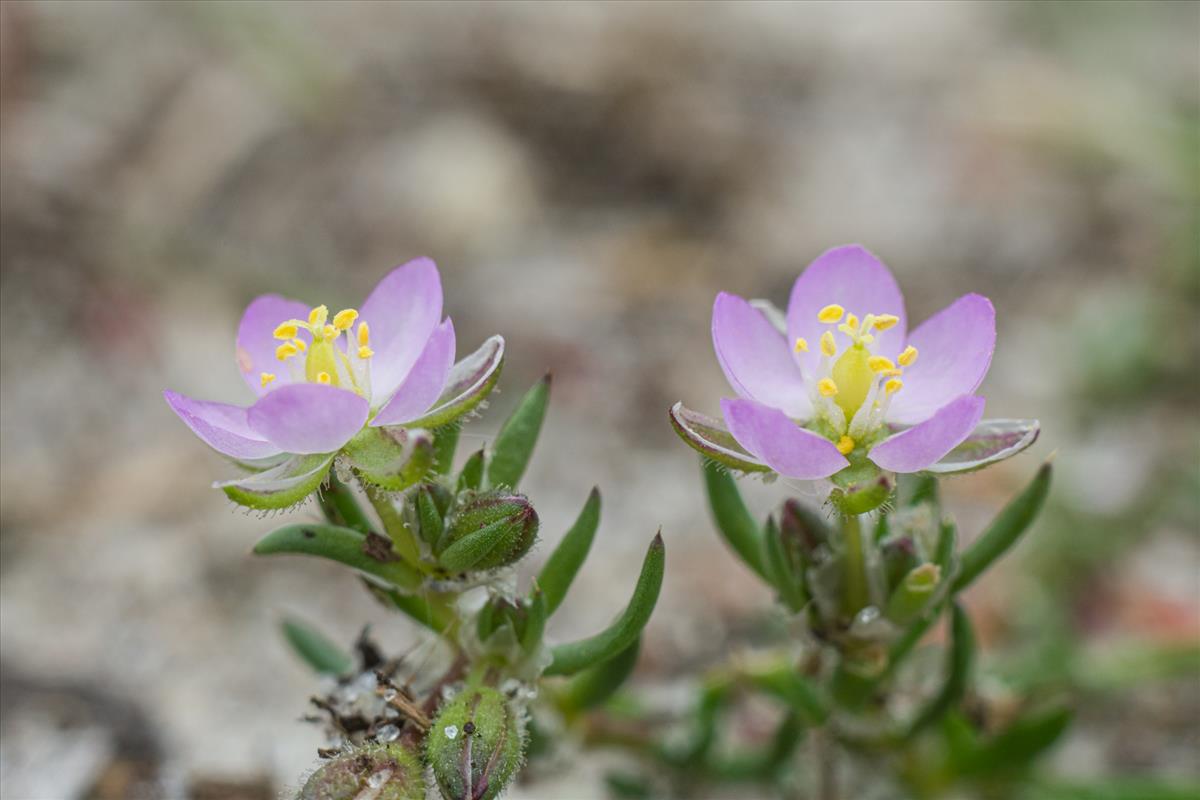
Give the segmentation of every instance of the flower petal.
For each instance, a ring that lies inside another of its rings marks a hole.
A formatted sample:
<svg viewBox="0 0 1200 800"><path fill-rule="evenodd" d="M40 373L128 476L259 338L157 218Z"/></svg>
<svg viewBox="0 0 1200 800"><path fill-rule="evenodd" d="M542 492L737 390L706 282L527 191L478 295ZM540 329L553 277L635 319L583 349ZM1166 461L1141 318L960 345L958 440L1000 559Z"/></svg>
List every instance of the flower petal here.
<svg viewBox="0 0 1200 800"><path fill-rule="evenodd" d="M807 391L786 340L763 314L739 296L721 292L713 303L712 332L714 348L721 367L734 390L741 396L781 410L794 419L807 419L812 411Z"/></svg>
<svg viewBox="0 0 1200 800"><path fill-rule="evenodd" d="M448 374L454 362L456 343L453 322L448 318L437 327L429 338L423 351L403 381L370 424L374 426L401 424L418 418L441 396L447 381Z"/></svg>
<svg viewBox="0 0 1200 800"><path fill-rule="evenodd" d="M770 471L770 467L746 451L725 428L722 421L698 413L684 407L682 403L677 402L669 411L672 426L683 441L703 455L725 466L745 472L755 472Z"/></svg>
<svg viewBox="0 0 1200 800"><path fill-rule="evenodd" d="M453 421L473 410L487 397L497 382L503 363L505 343L501 336L496 335L489 338L479 349L456 364L451 368L443 393L431 409L420 418L408 422L408 427L436 428Z"/></svg>
<svg viewBox="0 0 1200 800"><path fill-rule="evenodd" d="M239 324L237 336L235 357L243 379L256 395L261 396L267 393L268 389L274 389L293 382L293 373L276 359L275 352L281 342L275 339L273 333L279 324L289 319L307 320L310 307L298 301L272 294L257 297L247 307ZM276 374L277 378L268 388L261 385L262 372ZM311 342L311 333L302 329L297 335L307 344Z"/></svg>
<svg viewBox="0 0 1200 800"><path fill-rule="evenodd" d="M443 296L439 273L433 261L427 258L418 258L394 269L379 282L360 308L360 319L369 325L371 346L375 354L372 358L371 371L372 391L375 397L389 398L410 371L442 317Z"/></svg>
<svg viewBox="0 0 1200 800"><path fill-rule="evenodd" d="M254 461L278 455L281 450L251 430L247 421L247 409L229 404L197 400L168 390L164 392L164 397L171 408L199 438L219 453L240 461Z"/></svg>
<svg viewBox="0 0 1200 800"><path fill-rule="evenodd" d="M936 474L959 474L973 471L1016 455L1028 448L1036 441L1040 432L1040 423L1036 420L998 419L982 421L966 439L938 462L924 470Z"/></svg>
<svg viewBox="0 0 1200 800"><path fill-rule="evenodd" d="M811 263L795 282L790 297L787 312L788 342L803 338L810 343L810 351L796 354L803 371L810 373L816 368L819 358L818 340L826 330L832 330L839 343L839 349L849 343L848 337L818 320L818 312L828 304L837 304L861 318L868 314L894 314L900 321L888 330L875 332L874 352L894 358L902 349L907 328L903 296L892 274L884 264L866 249L858 245L847 245L828 250Z"/></svg>
<svg viewBox="0 0 1200 800"><path fill-rule="evenodd" d="M739 444L768 465L776 472L787 477L805 480L824 479L850 464L831 441L800 427L781 411L749 399L723 399L720 404L729 429Z"/></svg>
<svg viewBox="0 0 1200 800"><path fill-rule="evenodd" d="M247 419L252 430L286 452L302 454L330 453L339 450L366 422L369 410L367 401L353 392L333 386L314 383L296 383L278 388L261 398L247 410Z"/></svg>
<svg viewBox="0 0 1200 800"><path fill-rule="evenodd" d="M882 468L896 472L909 473L924 470L945 456L969 436L981 419L985 402L983 397L964 395L952 401L922 423L892 436L869 451L868 458Z"/></svg>
<svg viewBox="0 0 1200 800"><path fill-rule="evenodd" d="M987 298L977 294L967 294L919 325L908 338L908 343L918 349L917 361L903 373L904 388L894 397L887 416L888 421L909 425L921 422L956 397L974 393L987 373L995 346L996 334L994 306Z"/></svg>

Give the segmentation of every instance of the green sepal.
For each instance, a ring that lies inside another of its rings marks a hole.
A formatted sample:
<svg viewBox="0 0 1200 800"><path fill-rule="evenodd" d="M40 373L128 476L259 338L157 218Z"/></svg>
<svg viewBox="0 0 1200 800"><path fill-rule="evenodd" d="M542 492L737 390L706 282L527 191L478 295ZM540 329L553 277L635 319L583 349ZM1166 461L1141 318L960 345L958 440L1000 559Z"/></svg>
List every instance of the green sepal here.
<svg viewBox="0 0 1200 800"><path fill-rule="evenodd" d="M349 461L361 479L377 487L390 492L402 491L421 481L432 472L436 457L432 438L427 431L396 428L366 427L347 444L344 450Z"/></svg>
<svg viewBox="0 0 1200 800"><path fill-rule="evenodd" d="M529 597L523 604L525 619L523 629L520 633L520 642L522 650L527 654L533 654L541 644L544 634L545 626L548 615L544 594L535 582Z"/></svg>
<svg viewBox="0 0 1200 800"><path fill-rule="evenodd" d="M600 518L601 502L599 489L593 488L575 522L549 556L538 575L537 582L543 592L548 616L553 614L561 604L571 584L586 558L598 527Z"/></svg>
<svg viewBox="0 0 1200 800"><path fill-rule="evenodd" d="M673 429L684 442L702 455L707 460L728 468L744 472L771 472L770 467L745 450L725 428L720 421L686 408L681 403L677 403L668 410Z"/></svg>
<svg viewBox="0 0 1200 800"><path fill-rule="evenodd" d="M938 721L961 701L966 691L974 658L975 641L971 623L964 609L956 602L951 607L950 639L946 655L946 675L941 689L915 716L908 729L908 735L912 736L927 726Z"/></svg>
<svg viewBox="0 0 1200 800"><path fill-rule="evenodd" d="M851 465L833 476L832 480L838 488L833 489L830 494L830 502L844 516L853 516L865 514L880 508L891 498L894 488L894 483L888 472L883 472L872 463L864 459L861 463Z"/></svg>
<svg viewBox="0 0 1200 800"><path fill-rule="evenodd" d="M451 368L443 394L422 417L403 423L406 428L437 429L452 423L475 409L486 399L495 386L502 371L505 341L499 336L492 336L476 351L457 363Z"/></svg>
<svg viewBox="0 0 1200 800"><path fill-rule="evenodd" d="M1051 481L1051 465L1047 462L1041 466L1034 478L1018 496L1005 506L980 537L964 552L953 585L953 591L957 593L965 589L997 559L1012 546L1029 527L1039 513L1048 493Z"/></svg>
<svg viewBox="0 0 1200 800"><path fill-rule="evenodd" d="M431 547L440 540L445 531L444 520L433 495L434 489L428 484L416 491L414 504L416 508L419 537Z"/></svg>
<svg viewBox="0 0 1200 800"><path fill-rule="evenodd" d="M633 672L640 652L641 637L637 636L632 643L609 660L581 671L570 680L558 697L559 708L566 714L571 714L600 705L615 693Z"/></svg>
<svg viewBox="0 0 1200 800"><path fill-rule="evenodd" d="M350 655L316 629L301 621L289 618L282 621L281 626L282 633L294 652L310 667L317 673L338 676L349 673L354 668L354 660Z"/></svg>
<svg viewBox="0 0 1200 800"><path fill-rule="evenodd" d="M487 482L489 487L504 487L515 489L527 467L543 423L549 399L551 377L548 373L528 391L502 426L495 439L487 468Z"/></svg>
<svg viewBox="0 0 1200 800"><path fill-rule="evenodd" d="M300 554L321 557L341 563L402 588L414 588L421 583L420 575L391 551L389 540L376 534L364 535L352 529L326 524L289 524L276 529L264 537L255 545L253 552L258 555Z"/></svg>
<svg viewBox="0 0 1200 800"><path fill-rule="evenodd" d="M441 475L448 475L451 471L461 431L461 423L455 422L443 426L434 431L434 471Z"/></svg>
<svg viewBox="0 0 1200 800"><path fill-rule="evenodd" d="M720 466L710 461L703 461L702 465L708 502L716 527L729 546L741 559L748 566L763 579L769 580L762 560L763 556L762 532L747 508L732 476Z"/></svg>
<svg viewBox="0 0 1200 800"><path fill-rule="evenodd" d="M606 630L586 639L554 647L552 651L553 660L545 672L549 675L568 675L576 673L585 668L612 658L631 644L647 623L657 601L662 582L665 558L665 547L660 533L655 536L648 550L631 599L623 613Z"/></svg>
<svg viewBox="0 0 1200 800"><path fill-rule="evenodd" d="M318 496L321 508L327 520L332 524L351 528L365 534L371 530L371 524L355 497L353 489L341 481L335 474L331 473L327 484Z"/></svg>
<svg viewBox="0 0 1200 800"><path fill-rule="evenodd" d="M485 461L485 452L481 449L470 456L460 472L457 482L457 491L461 492L466 490L475 491L479 490L482 484Z"/></svg>
<svg viewBox="0 0 1200 800"><path fill-rule="evenodd" d="M214 488L220 488L234 502L251 509L263 511L281 510L293 507L319 488L325 480L336 454L316 454L312 455L294 455L275 467L246 477L214 483Z"/></svg>

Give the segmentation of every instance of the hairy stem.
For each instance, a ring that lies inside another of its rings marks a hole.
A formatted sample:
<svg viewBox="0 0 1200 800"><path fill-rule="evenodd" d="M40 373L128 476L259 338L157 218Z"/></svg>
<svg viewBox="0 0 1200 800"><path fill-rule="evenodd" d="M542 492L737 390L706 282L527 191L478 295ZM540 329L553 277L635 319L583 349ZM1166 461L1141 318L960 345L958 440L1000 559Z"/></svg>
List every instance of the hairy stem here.
<svg viewBox="0 0 1200 800"><path fill-rule="evenodd" d="M869 595L862 532L858 515L850 515L845 518L842 526L845 551L845 593L844 600L847 613L851 618L869 603Z"/></svg>
<svg viewBox="0 0 1200 800"><path fill-rule="evenodd" d="M413 533L404 522L402 516L393 503L387 492L379 489L366 481L360 481L368 499L378 515L385 530L391 540L396 553L412 566L427 574L431 571L421 557L419 548Z"/></svg>

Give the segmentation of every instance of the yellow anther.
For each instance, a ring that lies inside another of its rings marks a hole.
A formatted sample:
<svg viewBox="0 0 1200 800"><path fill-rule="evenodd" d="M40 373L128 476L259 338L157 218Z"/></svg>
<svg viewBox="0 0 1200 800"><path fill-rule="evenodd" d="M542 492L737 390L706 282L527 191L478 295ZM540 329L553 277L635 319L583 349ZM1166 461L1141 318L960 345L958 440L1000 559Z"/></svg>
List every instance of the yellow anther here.
<svg viewBox="0 0 1200 800"><path fill-rule="evenodd" d="M369 346L363 345L358 348L358 357L361 359L367 359L374 355L374 352Z"/></svg>
<svg viewBox="0 0 1200 800"><path fill-rule="evenodd" d="M838 387L832 378L822 378L818 383L818 389L821 395L827 397L834 397L838 392Z"/></svg>
<svg viewBox="0 0 1200 800"><path fill-rule="evenodd" d="M261 386L265 388L268 384L275 380L277 376L275 374L264 372L262 372L260 376Z"/></svg>
<svg viewBox="0 0 1200 800"><path fill-rule="evenodd" d="M310 325L314 330L324 326L328 315L328 308L324 305L319 305L310 311L308 319Z"/></svg>
<svg viewBox="0 0 1200 800"><path fill-rule="evenodd" d="M854 448L856 443L852 438L846 435L843 435L838 442L836 446L839 452L845 455L850 453Z"/></svg>
<svg viewBox="0 0 1200 800"><path fill-rule="evenodd" d="M804 337L800 337L795 340L794 350L798 353L809 351L809 346L807 341Z"/></svg>
<svg viewBox="0 0 1200 800"><path fill-rule="evenodd" d="M357 330L357 341L360 346L367 346L369 343L369 328L366 322L359 323Z"/></svg>
<svg viewBox="0 0 1200 800"><path fill-rule="evenodd" d="M273 333L274 338L281 340L286 340L296 338L298 331L298 325L294 322L291 321L282 323L276 327Z"/></svg>
<svg viewBox="0 0 1200 800"><path fill-rule="evenodd" d="M822 334L820 341L821 352L825 355L831 357L835 355L837 351L835 339L830 331L827 331Z"/></svg>
<svg viewBox="0 0 1200 800"><path fill-rule="evenodd" d="M336 314L333 319L333 325L339 331L345 331L350 329L360 313L354 309L344 309Z"/></svg>
<svg viewBox="0 0 1200 800"><path fill-rule="evenodd" d="M887 314L875 316L874 323L875 330L883 331L887 330L896 325L899 321L899 317L895 315Z"/></svg>
<svg viewBox="0 0 1200 800"><path fill-rule="evenodd" d="M821 309L818 314L818 320L823 323L830 324L838 322L842 317L844 313L844 308L836 304L830 304Z"/></svg>
<svg viewBox="0 0 1200 800"><path fill-rule="evenodd" d="M887 372L895 369L895 365L888 357L876 355L869 358L868 365L871 370L877 373Z"/></svg>
<svg viewBox="0 0 1200 800"><path fill-rule="evenodd" d="M909 344L905 349L898 357L899 364L905 367L912 365L917 360L918 354L918 349Z"/></svg>
<svg viewBox="0 0 1200 800"><path fill-rule="evenodd" d="M327 372L323 371L318 373L316 379L319 384L327 385L331 383L331 375Z"/></svg>
<svg viewBox="0 0 1200 800"><path fill-rule="evenodd" d="M296 338L291 341L292 345L296 348L297 352L302 353L307 350L307 345L301 338Z"/></svg>
<svg viewBox="0 0 1200 800"><path fill-rule="evenodd" d="M285 342L277 347L275 353L277 360L284 361L297 354L298 350L291 342Z"/></svg>
<svg viewBox="0 0 1200 800"><path fill-rule="evenodd" d="M886 382L884 387L887 394L890 395L896 393L903 387L903 381L898 378L891 378Z"/></svg>
<svg viewBox="0 0 1200 800"><path fill-rule="evenodd" d="M859 320L857 316L851 313L847 315L845 324L856 331L859 327Z"/></svg>
<svg viewBox="0 0 1200 800"><path fill-rule="evenodd" d="M324 338L331 340L335 338L338 334L338 329L333 325L327 324L323 326L322 333Z"/></svg>

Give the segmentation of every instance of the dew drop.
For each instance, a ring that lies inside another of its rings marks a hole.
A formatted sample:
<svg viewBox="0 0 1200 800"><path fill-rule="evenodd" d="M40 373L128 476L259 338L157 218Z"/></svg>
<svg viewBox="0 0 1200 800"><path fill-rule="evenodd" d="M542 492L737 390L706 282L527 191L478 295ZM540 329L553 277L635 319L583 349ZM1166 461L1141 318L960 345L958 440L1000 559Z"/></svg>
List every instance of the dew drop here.
<svg viewBox="0 0 1200 800"><path fill-rule="evenodd" d="M400 734L400 728L392 723L379 728L376 733L376 739L381 742L392 742L399 738Z"/></svg>
<svg viewBox="0 0 1200 800"><path fill-rule="evenodd" d="M453 740L458 736L459 730L456 725L447 725L444 730L445 736L449 739Z"/></svg>

